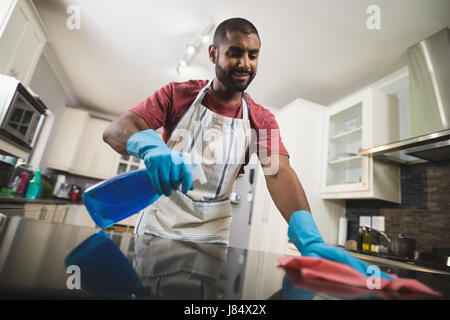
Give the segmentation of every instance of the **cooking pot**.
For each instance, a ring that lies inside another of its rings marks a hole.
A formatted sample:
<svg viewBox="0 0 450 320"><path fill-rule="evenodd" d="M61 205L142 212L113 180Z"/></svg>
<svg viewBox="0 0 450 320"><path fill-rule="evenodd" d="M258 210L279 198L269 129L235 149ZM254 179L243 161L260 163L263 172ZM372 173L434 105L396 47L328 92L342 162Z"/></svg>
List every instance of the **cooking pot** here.
<svg viewBox="0 0 450 320"><path fill-rule="evenodd" d="M414 252L416 248L416 239L411 239L405 238L403 234L398 234L396 238L391 238L390 247L390 251L392 255L403 257L414 258Z"/></svg>

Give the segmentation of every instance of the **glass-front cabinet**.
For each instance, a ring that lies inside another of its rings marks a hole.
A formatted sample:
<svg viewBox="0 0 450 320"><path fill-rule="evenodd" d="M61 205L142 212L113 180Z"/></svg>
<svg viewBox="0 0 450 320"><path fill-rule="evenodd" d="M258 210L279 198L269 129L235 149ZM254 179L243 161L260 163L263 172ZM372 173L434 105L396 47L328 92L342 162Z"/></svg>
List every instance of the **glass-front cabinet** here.
<svg viewBox="0 0 450 320"><path fill-rule="evenodd" d="M381 91L367 89L344 99L330 107L327 114L327 122L323 155L322 186L322 198L329 199L342 199L361 198L380 199L393 202L400 202L399 177L399 168L390 164L374 160L369 157L359 155L360 151L368 147L394 141L398 138L398 105L394 98ZM374 183L374 174L376 178Z"/></svg>
<svg viewBox="0 0 450 320"><path fill-rule="evenodd" d="M121 155L118 165L117 170L117 175L128 172L133 171L140 169L145 168L145 164L144 164L143 160L140 159L130 155Z"/></svg>
<svg viewBox="0 0 450 320"><path fill-rule="evenodd" d="M352 106L347 109L330 116L329 121L330 129L328 135L328 143L329 147L328 151L327 186L362 183L362 158L358 154L362 146L362 119L363 107L362 102Z"/></svg>

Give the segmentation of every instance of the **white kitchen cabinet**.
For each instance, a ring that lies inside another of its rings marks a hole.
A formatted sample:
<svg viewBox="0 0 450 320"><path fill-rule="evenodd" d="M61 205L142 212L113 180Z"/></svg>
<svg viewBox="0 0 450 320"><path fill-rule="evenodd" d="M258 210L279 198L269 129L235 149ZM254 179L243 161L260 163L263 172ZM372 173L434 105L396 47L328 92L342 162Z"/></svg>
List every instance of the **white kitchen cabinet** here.
<svg viewBox="0 0 450 320"><path fill-rule="evenodd" d="M69 171L70 172L75 174L88 176L103 179L111 178L116 175L116 171L118 160L120 155L116 152L107 144L103 140L103 132L110 123L109 121L89 117L87 122L86 129L83 136L78 154Z"/></svg>
<svg viewBox="0 0 450 320"><path fill-rule="evenodd" d="M322 166L322 199L378 199L398 203L400 202L400 170L398 166L359 155L360 150L398 140L399 134L398 104L395 97L378 90L365 89L342 100L330 106L326 114L326 120Z"/></svg>
<svg viewBox="0 0 450 320"><path fill-rule="evenodd" d="M24 216L27 218L38 220L40 219L43 206L42 204L34 204L26 203L24 206Z"/></svg>
<svg viewBox="0 0 450 320"><path fill-rule="evenodd" d="M25 212L24 216L27 218L46 221L50 222L53 221L53 218L56 211L56 205L54 204L31 203L26 203L24 206L24 210Z"/></svg>
<svg viewBox="0 0 450 320"><path fill-rule="evenodd" d="M48 161L48 167L79 175L100 179L107 179L116 176L120 155L104 142L102 137L104 129L109 125L109 121L91 117L87 111L71 108L66 108L58 130L57 135L53 143Z"/></svg>
<svg viewBox="0 0 450 320"><path fill-rule="evenodd" d="M31 1L23 0L9 1L2 8L2 20L0 20L0 48L0 73L8 75L16 78L26 85L28 85L35 69L48 37L44 27L40 20L39 16Z"/></svg>
<svg viewBox="0 0 450 320"><path fill-rule="evenodd" d="M275 114L280 130L282 140L290 155L290 164L296 173L305 191L314 219L326 243L337 244L338 218L345 215L345 202L340 200L331 201L322 199L320 194L321 184L321 170L322 148L327 108L302 99L298 99L293 102ZM257 174L249 245L250 249L293 255L299 254L294 245L288 241L287 231L288 225L272 200L267 188L262 170L257 170Z"/></svg>
<svg viewBox="0 0 450 320"><path fill-rule="evenodd" d="M63 223L65 219L66 214L70 206L71 205L57 205L56 208L55 212L53 216L52 222Z"/></svg>
<svg viewBox="0 0 450 320"><path fill-rule="evenodd" d="M63 117L60 121L60 124L53 143L48 160L48 167L51 168L63 171L68 171L72 168L74 160L81 149L81 141L85 132L89 117L89 113L86 111L70 108L66 108L64 112Z"/></svg>
<svg viewBox="0 0 450 320"><path fill-rule="evenodd" d="M56 211L56 207L58 207L54 204L45 204L42 209L42 211L40 219L46 221L50 222L53 221L53 218Z"/></svg>
<svg viewBox="0 0 450 320"><path fill-rule="evenodd" d="M84 205L69 205L69 207L66 212L64 223L69 224L88 227L95 227L96 225L94 221L93 221Z"/></svg>

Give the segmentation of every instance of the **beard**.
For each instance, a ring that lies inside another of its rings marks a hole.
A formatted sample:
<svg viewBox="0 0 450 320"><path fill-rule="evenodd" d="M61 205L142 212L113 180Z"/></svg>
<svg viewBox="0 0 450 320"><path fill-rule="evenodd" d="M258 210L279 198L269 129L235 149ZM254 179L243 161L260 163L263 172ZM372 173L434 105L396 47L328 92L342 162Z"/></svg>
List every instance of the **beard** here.
<svg viewBox="0 0 450 320"><path fill-rule="evenodd" d="M218 79L228 90L233 91L241 92L245 91L255 76L255 73L252 71L235 69L235 68L227 70L223 69L217 61L215 68L216 75ZM241 81L237 80L232 77L233 72L238 72L236 71L248 72L249 76L247 80Z"/></svg>

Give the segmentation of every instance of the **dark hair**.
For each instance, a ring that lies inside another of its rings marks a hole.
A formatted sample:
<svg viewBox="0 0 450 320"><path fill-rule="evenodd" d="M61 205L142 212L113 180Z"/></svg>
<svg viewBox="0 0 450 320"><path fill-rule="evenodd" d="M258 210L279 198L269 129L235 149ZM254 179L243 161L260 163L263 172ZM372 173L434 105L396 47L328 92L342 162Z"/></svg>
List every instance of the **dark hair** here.
<svg viewBox="0 0 450 320"><path fill-rule="evenodd" d="M256 34L260 41L259 35L256 28L252 23L245 19L241 18L230 18L220 23L216 30L214 34L213 41L213 45L217 48L219 48L220 44L226 36L227 32L233 32L237 31L241 32L245 34Z"/></svg>

